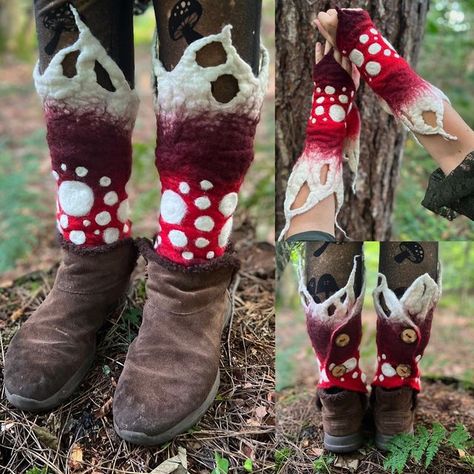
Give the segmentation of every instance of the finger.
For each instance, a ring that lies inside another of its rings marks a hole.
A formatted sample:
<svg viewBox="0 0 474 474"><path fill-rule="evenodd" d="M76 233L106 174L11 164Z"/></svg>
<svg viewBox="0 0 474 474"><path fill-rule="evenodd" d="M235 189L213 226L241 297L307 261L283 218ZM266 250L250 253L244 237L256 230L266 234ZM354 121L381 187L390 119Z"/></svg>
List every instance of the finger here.
<svg viewBox="0 0 474 474"><path fill-rule="evenodd" d="M340 52L336 49L334 51L334 57L336 61L340 64L342 64L342 56Z"/></svg>
<svg viewBox="0 0 474 474"><path fill-rule="evenodd" d="M318 19L321 25L330 37L329 41L334 45L335 43L336 34L338 21L337 10L332 9L327 12L320 12L318 15Z"/></svg>
<svg viewBox="0 0 474 474"><path fill-rule="evenodd" d="M316 19L314 22L314 23L318 29L318 30L325 40L329 41L332 45L332 40L331 36L328 31L327 31L319 20L320 19Z"/></svg>
<svg viewBox="0 0 474 474"><path fill-rule="evenodd" d="M347 57L342 57L342 60L341 65L345 71L346 70L351 76L352 74L352 65L351 63Z"/></svg>
<svg viewBox="0 0 474 474"><path fill-rule="evenodd" d="M328 54L331 49L331 45L329 41L326 41L325 44L324 51L324 55Z"/></svg>
<svg viewBox="0 0 474 474"><path fill-rule="evenodd" d="M316 42L315 49L315 63L318 64L321 60L323 56L322 50L322 46L320 42Z"/></svg>

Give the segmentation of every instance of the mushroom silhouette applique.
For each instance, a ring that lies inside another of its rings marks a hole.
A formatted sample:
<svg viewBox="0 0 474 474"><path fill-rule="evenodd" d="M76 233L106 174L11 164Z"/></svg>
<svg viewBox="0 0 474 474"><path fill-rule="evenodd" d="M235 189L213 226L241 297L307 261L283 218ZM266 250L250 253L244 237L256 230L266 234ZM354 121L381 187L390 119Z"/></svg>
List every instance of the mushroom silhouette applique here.
<svg viewBox="0 0 474 474"><path fill-rule="evenodd" d="M68 3L51 10L46 13L43 18L43 24L45 28L54 31L54 33L52 38L45 47L44 51L50 56L56 51L62 33L68 31L70 32L77 31L77 27L74 16L70 8L69 2Z"/></svg>
<svg viewBox="0 0 474 474"><path fill-rule="evenodd" d="M338 286L336 281L332 275L328 274L323 274L319 280L317 285L316 292L317 294L324 293L325 295L325 299L327 299L333 294L339 290L339 286Z"/></svg>
<svg viewBox="0 0 474 474"><path fill-rule="evenodd" d="M203 35L193 29L201 17L203 9L200 3L196 0L180 0L173 8L170 15L168 27L171 38L176 41L184 37L188 45L197 40L203 38Z"/></svg>
<svg viewBox="0 0 474 474"><path fill-rule="evenodd" d="M408 260L413 263L418 264L422 262L424 258L424 251L422 246L416 242L401 242L399 246L401 252L394 257L395 262L401 264L404 260Z"/></svg>

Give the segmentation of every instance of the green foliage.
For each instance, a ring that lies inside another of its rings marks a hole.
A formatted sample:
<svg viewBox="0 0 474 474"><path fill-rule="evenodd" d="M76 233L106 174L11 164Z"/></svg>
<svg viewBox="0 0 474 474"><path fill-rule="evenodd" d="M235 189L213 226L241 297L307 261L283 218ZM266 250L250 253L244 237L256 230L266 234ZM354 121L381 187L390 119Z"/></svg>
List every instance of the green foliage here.
<svg viewBox="0 0 474 474"><path fill-rule="evenodd" d="M314 460L313 463L313 469L315 473L324 473L331 474L330 466L334 463L335 459L336 459L334 455L321 455L321 456Z"/></svg>
<svg viewBox="0 0 474 474"><path fill-rule="evenodd" d="M453 447L457 449L465 451L472 446L471 436L463 425L458 424L453 432L447 437L448 432L440 423L434 423L430 431L424 427L419 427L414 435L402 434L395 436L390 442L388 446L388 455L384 463L384 468L392 473L402 474L410 459L417 465L421 467L422 463L426 469L430 466L441 446ZM468 463L471 462L472 457L468 455L463 460ZM424 456L424 463L421 462Z"/></svg>
<svg viewBox="0 0 474 474"><path fill-rule="evenodd" d="M290 448L280 448L282 449L277 449L275 452L275 469L277 473L279 472L286 462L291 456L292 452Z"/></svg>
<svg viewBox="0 0 474 474"><path fill-rule="evenodd" d="M245 471L248 472L253 472L253 463L252 459L248 458L245 461L243 466Z"/></svg>
<svg viewBox="0 0 474 474"><path fill-rule="evenodd" d="M49 472L47 467L40 468L35 466L35 467L32 468L26 471L26 474L48 474Z"/></svg>
<svg viewBox="0 0 474 474"><path fill-rule="evenodd" d="M225 458L221 456L218 452L215 452L214 455L216 467L212 470L211 474L227 474L229 470L229 461Z"/></svg>

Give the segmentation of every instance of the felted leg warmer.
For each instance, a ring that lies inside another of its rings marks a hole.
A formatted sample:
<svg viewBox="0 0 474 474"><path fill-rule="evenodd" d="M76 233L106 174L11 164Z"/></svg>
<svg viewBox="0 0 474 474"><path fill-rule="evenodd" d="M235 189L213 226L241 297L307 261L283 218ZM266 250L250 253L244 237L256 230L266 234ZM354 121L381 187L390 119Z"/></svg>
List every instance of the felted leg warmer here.
<svg viewBox="0 0 474 474"><path fill-rule="evenodd" d="M293 168L288 181L284 206L286 223L278 239L283 239L289 228L291 219L295 216L305 213L325 198L333 194L336 198L336 218L343 201L343 178L342 171L343 157L347 158L350 167L355 174L357 169L359 156L359 143L360 121L358 110L353 102L355 94L355 86L351 76L337 63L331 51L313 69L314 92L313 92L311 113L306 126L306 138L303 151ZM309 189L309 194L305 203L296 209L292 207L296 197L301 189L306 183ZM328 168L327 179L323 182L321 178L322 169Z"/></svg>
<svg viewBox="0 0 474 474"><path fill-rule="evenodd" d="M359 347L362 335L361 312L365 288L365 281L356 297L356 274L362 272L363 260L362 254L354 257L352 270L346 284L322 302L318 303L314 300L307 288L304 277L300 274L300 291L302 298L302 303L306 314L307 328L317 359L319 370L318 390L337 388L358 392L366 393L366 377L359 367Z"/></svg>
<svg viewBox="0 0 474 474"><path fill-rule="evenodd" d="M71 21L75 22L78 33L78 39L71 45L59 50L42 74L37 64L34 74L36 88L43 101L47 130L47 138L51 156L53 175L57 183L57 227L65 240L76 245L88 247L110 244L130 236L131 226L128 216L128 201L125 186L131 174L131 134L137 111L138 99L118 65L114 62L100 42L92 33L75 8L70 4ZM70 78L63 73L63 61L72 55L77 55L75 67L77 73ZM112 86L110 91L98 83L96 73L97 63L107 73Z"/></svg>
<svg viewBox="0 0 474 474"><path fill-rule="evenodd" d="M388 286L386 276L379 272L378 284L373 293L374 302L377 315L377 355L378 365L372 385L391 389L403 387L409 387L416 391L420 391L420 370L418 364L429 341L432 319L435 308L441 293L441 276L439 272L437 282L426 273L416 278L413 282L399 298Z"/></svg>
<svg viewBox="0 0 474 474"><path fill-rule="evenodd" d="M337 8L338 16L338 22L336 42L337 48L357 66L361 74L368 84L381 99L385 109L390 112L398 119L402 121L408 129L419 134L430 135L438 134L447 139L457 139L445 131L443 127L444 106L443 100L449 101L447 97L438 89L415 73L409 65L375 27L367 12L361 9L343 9ZM436 126L431 126L425 120L422 113L430 111L436 114Z"/></svg>
<svg viewBox="0 0 474 474"><path fill-rule="evenodd" d="M154 246L158 254L174 262L188 266L203 263L225 254L232 228L233 214L237 205L239 188L253 159L253 141L267 84L268 70L268 53L262 47L260 70L257 78L253 73L251 67L240 57L232 44L231 26L225 26L221 33L199 39L189 44L175 68L168 72L159 60L157 48L153 48L156 91L156 108L158 135L156 153L156 165L160 175L162 190L158 235ZM212 94L213 82L223 75L232 75L238 82L239 93L227 103L218 102ZM196 62L196 54L205 46L214 42L221 43L226 55L226 62L217 66L203 67Z"/></svg>

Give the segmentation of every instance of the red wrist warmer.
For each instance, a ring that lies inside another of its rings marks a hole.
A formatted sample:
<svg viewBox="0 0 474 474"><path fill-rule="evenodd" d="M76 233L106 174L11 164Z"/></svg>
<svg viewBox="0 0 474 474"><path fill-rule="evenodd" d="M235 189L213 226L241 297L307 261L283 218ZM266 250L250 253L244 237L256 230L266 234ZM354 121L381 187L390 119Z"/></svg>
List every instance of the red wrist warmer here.
<svg viewBox="0 0 474 474"><path fill-rule="evenodd" d="M369 85L390 109L394 116L399 119L412 131L421 134L439 134L448 139L457 139L448 133L443 129L444 106L443 100L448 101L447 97L438 89L417 75L410 66L396 51L393 47L380 33L375 27L367 12L361 9L338 9L338 24L336 41L338 50L350 59L358 68L362 76ZM436 126L428 125L423 117L423 112L432 111L436 114Z"/></svg>

